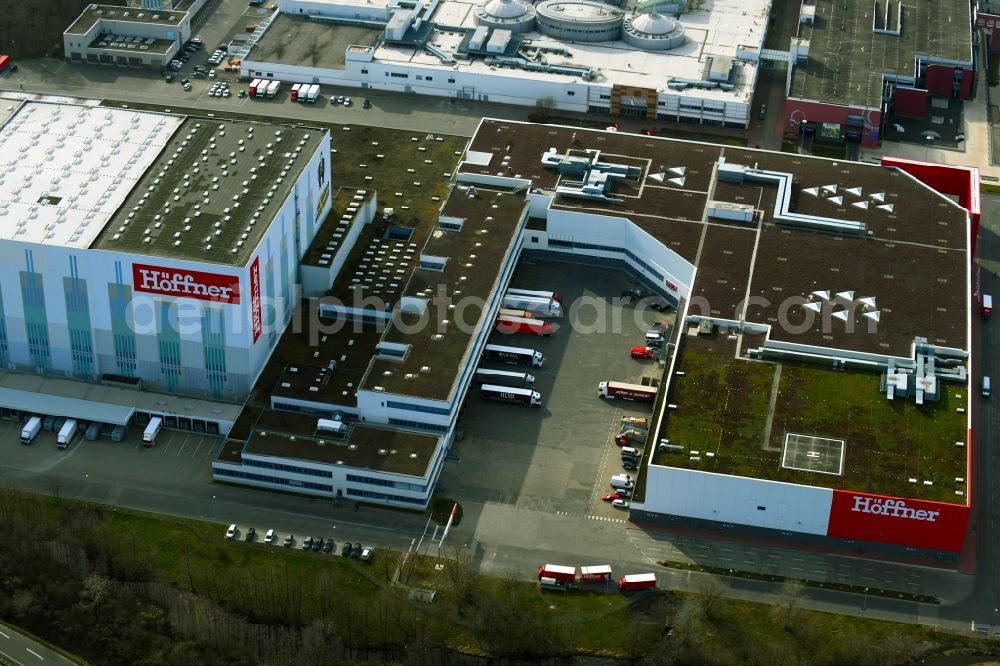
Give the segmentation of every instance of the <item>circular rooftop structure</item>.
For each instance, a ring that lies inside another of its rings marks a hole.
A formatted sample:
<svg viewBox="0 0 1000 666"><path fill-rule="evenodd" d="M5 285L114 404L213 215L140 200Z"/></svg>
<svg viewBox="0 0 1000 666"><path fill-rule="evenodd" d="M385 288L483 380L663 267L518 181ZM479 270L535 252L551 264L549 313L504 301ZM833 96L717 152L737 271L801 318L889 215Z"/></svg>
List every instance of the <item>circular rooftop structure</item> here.
<svg viewBox="0 0 1000 666"><path fill-rule="evenodd" d="M536 26L538 31L549 36L566 41L583 42L614 41L620 38L624 14L621 10L607 4L592 0L545 0L536 6Z"/></svg>
<svg viewBox="0 0 1000 666"><path fill-rule="evenodd" d="M635 14L624 22L623 31L623 40L633 47L645 50L658 51L673 49L685 43L684 27L677 21L654 11L650 13Z"/></svg>
<svg viewBox="0 0 1000 666"><path fill-rule="evenodd" d="M534 6L523 0L489 0L484 3L476 6L474 10L476 25L485 26L495 29L505 29L515 33L521 33L530 31L534 28L536 12Z"/></svg>
<svg viewBox="0 0 1000 666"><path fill-rule="evenodd" d="M635 13L646 13L654 11L664 14L678 14L687 12L688 8L688 4L687 0L638 0L634 8Z"/></svg>

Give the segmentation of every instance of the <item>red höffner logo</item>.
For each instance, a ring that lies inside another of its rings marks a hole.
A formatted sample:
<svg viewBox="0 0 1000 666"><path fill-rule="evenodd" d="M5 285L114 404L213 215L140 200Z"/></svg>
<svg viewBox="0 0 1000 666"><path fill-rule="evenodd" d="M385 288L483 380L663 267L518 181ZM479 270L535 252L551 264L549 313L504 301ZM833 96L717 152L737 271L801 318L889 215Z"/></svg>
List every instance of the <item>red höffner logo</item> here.
<svg viewBox="0 0 1000 666"><path fill-rule="evenodd" d="M851 511L890 517L929 522L935 522L940 512L920 509L919 510L908 507L904 501L885 498L854 496L854 504Z"/></svg>
<svg viewBox="0 0 1000 666"><path fill-rule="evenodd" d="M170 269L147 265L133 264L133 288L137 291L235 304L240 303L239 282L237 277L182 269Z"/></svg>

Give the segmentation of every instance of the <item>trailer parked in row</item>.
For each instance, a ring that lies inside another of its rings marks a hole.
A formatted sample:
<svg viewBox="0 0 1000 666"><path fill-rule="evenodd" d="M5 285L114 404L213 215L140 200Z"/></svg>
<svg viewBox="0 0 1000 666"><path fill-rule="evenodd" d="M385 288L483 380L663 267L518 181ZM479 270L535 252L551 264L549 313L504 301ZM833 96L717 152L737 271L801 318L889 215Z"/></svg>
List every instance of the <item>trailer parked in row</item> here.
<svg viewBox="0 0 1000 666"><path fill-rule="evenodd" d="M557 293L549 291L531 290L516 288L508 288L506 293L513 295L541 298L554 301L561 304L563 300L561 295Z"/></svg>
<svg viewBox="0 0 1000 666"><path fill-rule="evenodd" d="M532 312L535 316L550 317L558 317L563 315L560 303L550 299L512 294L508 293L503 296L502 305L503 308L522 310L526 310Z"/></svg>
<svg viewBox="0 0 1000 666"><path fill-rule="evenodd" d="M529 311L510 308L500 308L498 312L498 316L507 316L520 317L529 319L534 318L533 314Z"/></svg>
<svg viewBox="0 0 1000 666"><path fill-rule="evenodd" d="M300 93L301 90L305 84L299 84L297 83L292 85L290 92L290 97L291 101L295 102L299 101Z"/></svg>
<svg viewBox="0 0 1000 666"><path fill-rule="evenodd" d="M538 570L538 579L549 578L565 583L571 583L576 581L576 567L548 564L542 564Z"/></svg>
<svg viewBox="0 0 1000 666"><path fill-rule="evenodd" d="M612 576L612 570L610 565L598 565L594 566L588 566L580 568L579 582L583 583L602 582L610 581Z"/></svg>
<svg viewBox="0 0 1000 666"><path fill-rule="evenodd" d="M162 429L163 422L161 417L153 416L143 432L143 446L147 448L152 448L156 443L156 439Z"/></svg>
<svg viewBox="0 0 1000 666"><path fill-rule="evenodd" d="M303 91L300 90L300 101L303 101L307 103L315 103L319 97L320 87L317 83L312 85L306 86L305 94L303 99Z"/></svg>
<svg viewBox="0 0 1000 666"><path fill-rule="evenodd" d="M253 79L248 87L248 93L250 97L258 96L262 83L266 83L261 79Z"/></svg>
<svg viewBox="0 0 1000 666"><path fill-rule="evenodd" d="M626 592L654 588L656 587L656 577L654 573L647 573L643 574L634 574L621 577L618 584L620 592Z"/></svg>
<svg viewBox="0 0 1000 666"><path fill-rule="evenodd" d="M274 98L276 95L280 87L280 81L274 80L268 83L265 94L266 98Z"/></svg>
<svg viewBox="0 0 1000 666"><path fill-rule="evenodd" d="M540 407L541 403L541 394L530 389L522 388L515 388L490 384L482 384L480 391L481 399L525 406Z"/></svg>
<svg viewBox="0 0 1000 666"><path fill-rule="evenodd" d="M42 428L42 419L38 416L32 416L27 422L22 429L20 438L23 445L30 445L39 432Z"/></svg>
<svg viewBox="0 0 1000 666"><path fill-rule="evenodd" d="M530 365L534 367L542 367L544 362L544 357L542 353L529 348L522 348L491 344L486 344L483 354L483 358L485 359L514 364Z"/></svg>
<svg viewBox="0 0 1000 666"><path fill-rule="evenodd" d="M496 328L497 332L508 334L513 333L532 334L546 337L551 336L554 330L554 325L550 322L543 322L536 319L530 319L519 317L513 317L504 315L498 317L496 321Z"/></svg>
<svg viewBox="0 0 1000 666"><path fill-rule="evenodd" d="M59 431L57 437L57 447L61 449L66 449L76 434L78 429L78 423L76 419L69 418L71 419L67 419Z"/></svg>
<svg viewBox="0 0 1000 666"><path fill-rule="evenodd" d="M657 393L658 387L609 381L599 382L597 392L599 397L603 399L607 398L631 400L643 402L655 402Z"/></svg>
<svg viewBox="0 0 1000 666"><path fill-rule="evenodd" d="M519 388L533 388L535 381L535 377L529 373L512 371L478 368L474 377L476 381L480 383Z"/></svg>

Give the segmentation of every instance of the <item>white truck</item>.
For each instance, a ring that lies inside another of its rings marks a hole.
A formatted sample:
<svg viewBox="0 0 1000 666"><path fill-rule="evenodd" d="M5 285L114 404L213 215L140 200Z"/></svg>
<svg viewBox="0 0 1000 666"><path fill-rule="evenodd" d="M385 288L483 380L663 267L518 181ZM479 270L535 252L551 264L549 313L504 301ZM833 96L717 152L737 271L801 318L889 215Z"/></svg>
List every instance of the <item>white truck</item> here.
<svg viewBox="0 0 1000 666"><path fill-rule="evenodd" d="M21 432L21 443L24 445L29 445L38 434L42 427L42 419L38 416L32 416L26 423Z"/></svg>
<svg viewBox="0 0 1000 666"><path fill-rule="evenodd" d="M152 448L155 444L158 435L162 429L162 418L157 416L158 417L152 417L149 423L146 427L143 433L143 446L147 448Z"/></svg>
<svg viewBox="0 0 1000 666"><path fill-rule="evenodd" d="M526 296L516 294L512 294L508 292L504 296L502 303L502 308L521 310L531 312L534 316L543 317L558 317L562 316L562 308L559 302L552 299L547 299L542 297Z"/></svg>
<svg viewBox="0 0 1000 666"><path fill-rule="evenodd" d="M68 418L59 431L57 437L57 447L61 449L66 449L76 434L78 429L78 423L76 419Z"/></svg>
<svg viewBox="0 0 1000 666"><path fill-rule="evenodd" d="M308 87L306 92L304 101L311 104L316 102L319 96L320 88L319 84L313 84ZM300 90L300 99L302 98L302 94Z"/></svg>
<svg viewBox="0 0 1000 666"><path fill-rule="evenodd" d="M274 80L268 83L266 90L265 96L268 98L274 98L276 95L280 86L280 81Z"/></svg>
<svg viewBox="0 0 1000 666"><path fill-rule="evenodd" d="M261 79L253 89L253 93L255 97L260 98L265 97L268 87L271 82L265 79Z"/></svg>

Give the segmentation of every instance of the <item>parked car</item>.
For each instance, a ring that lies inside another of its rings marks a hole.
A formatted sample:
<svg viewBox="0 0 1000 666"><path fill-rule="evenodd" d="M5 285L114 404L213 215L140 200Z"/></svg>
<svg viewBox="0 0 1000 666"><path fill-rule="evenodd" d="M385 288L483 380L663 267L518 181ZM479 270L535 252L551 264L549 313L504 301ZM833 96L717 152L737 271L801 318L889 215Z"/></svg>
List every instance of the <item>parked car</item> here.
<svg viewBox="0 0 1000 666"><path fill-rule="evenodd" d="M361 543L354 543L351 553L351 555L354 559L358 559L361 554L363 549Z"/></svg>
<svg viewBox="0 0 1000 666"><path fill-rule="evenodd" d="M641 346L633 346L630 350L630 356L634 359L653 359L654 355L653 350L649 348Z"/></svg>
<svg viewBox="0 0 1000 666"><path fill-rule="evenodd" d="M245 537L245 542L251 542L254 540L256 533L254 527L250 527L247 531Z"/></svg>
<svg viewBox="0 0 1000 666"><path fill-rule="evenodd" d="M323 538L319 537L314 537L312 543L312 551L318 552L322 549L324 542Z"/></svg>
<svg viewBox="0 0 1000 666"><path fill-rule="evenodd" d="M623 469L630 471L634 471L638 470L638 466L636 462L629 460L623 459L622 464Z"/></svg>
<svg viewBox="0 0 1000 666"><path fill-rule="evenodd" d="M369 547L365 547L362 551L360 558L363 561L371 561L373 554L373 548Z"/></svg>
<svg viewBox="0 0 1000 666"><path fill-rule="evenodd" d="M332 553L335 548L335 541L332 539L328 539L322 549L324 553Z"/></svg>
<svg viewBox="0 0 1000 666"><path fill-rule="evenodd" d="M283 546L287 548L292 546L294 539L294 535L290 534L284 539Z"/></svg>
<svg viewBox="0 0 1000 666"><path fill-rule="evenodd" d="M265 535L264 543L269 545L273 543L276 535L274 529L269 529Z"/></svg>
<svg viewBox="0 0 1000 666"><path fill-rule="evenodd" d="M189 91L193 88L192 87L190 83L186 83L182 84L183 91Z"/></svg>
<svg viewBox="0 0 1000 666"><path fill-rule="evenodd" d="M365 109L370 109L372 105L370 100L366 98L365 98L363 102L362 107Z"/></svg>
<svg viewBox="0 0 1000 666"><path fill-rule="evenodd" d="M615 493L610 493L602 496L601 499L606 502L611 502L618 499L622 498L619 492L613 492Z"/></svg>
<svg viewBox="0 0 1000 666"><path fill-rule="evenodd" d="M758 116L759 119L762 120L765 118L766 112L766 105L762 104L759 111Z"/></svg>
<svg viewBox="0 0 1000 666"><path fill-rule="evenodd" d="M632 288L623 292L622 297L628 303L635 301L640 300L649 296L649 292L641 288Z"/></svg>
<svg viewBox="0 0 1000 666"><path fill-rule="evenodd" d="M620 508L627 509L629 506L629 502L624 499L617 499L612 502L612 506L616 508Z"/></svg>
<svg viewBox="0 0 1000 666"><path fill-rule="evenodd" d="M350 542L345 542L341 549L341 556L346 558L351 556L352 546Z"/></svg>
<svg viewBox="0 0 1000 666"><path fill-rule="evenodd" d="M310 550L312 546L312 537L306 537L303 543L302 548L304 550Z"/></svg>
<svg viewBox="0 0 1000 666"><path fill-rule="evenodd" d="M237 528L236 524L231 524L228 528L225 535L226 539L233 539L236 534Z"/></svg>
<svg viewBox="0 0 1000 666"><path fill-rule="evenodd" d="M171 74L167 74L165 77L165 81L168 83L172 83L174 80L174 76Z"/></svg>
<svg viewBox="0 0 1000 666"><path fill-rule="evenodd" d="M352 106L352 102L351 98L347 97L345 97L343 103L344 106L348 107Z"/></svg>

